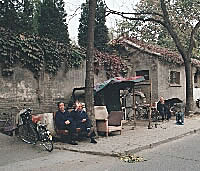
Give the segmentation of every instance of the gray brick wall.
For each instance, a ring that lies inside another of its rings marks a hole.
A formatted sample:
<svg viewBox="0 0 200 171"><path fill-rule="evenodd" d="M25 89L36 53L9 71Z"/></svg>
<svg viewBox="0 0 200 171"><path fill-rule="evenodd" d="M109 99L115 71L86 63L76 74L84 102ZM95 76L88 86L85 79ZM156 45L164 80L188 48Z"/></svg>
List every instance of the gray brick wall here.
<svg viewBox="0 0 200 171"><path fill-rule="evenodd" d="M58 101L63 100L67 102L71 95L73 87L83 87L85 84L85 62L77 69L72 69L65 73L64 68L59 71L57 75L53 77L46 73L41 72L39 80L35 79L30 71L19 66L15 66L13 75L8 77L4 77L0 72L0 113L5 112L9 112L12 107L14 106L22 109L24 105L33 109L33 113L46 113L55 111L58 107L56 105ZM105 72L104 71L98 75L100 76L95 76L95 82L99 82L96 80L106 80Z"/></svg>

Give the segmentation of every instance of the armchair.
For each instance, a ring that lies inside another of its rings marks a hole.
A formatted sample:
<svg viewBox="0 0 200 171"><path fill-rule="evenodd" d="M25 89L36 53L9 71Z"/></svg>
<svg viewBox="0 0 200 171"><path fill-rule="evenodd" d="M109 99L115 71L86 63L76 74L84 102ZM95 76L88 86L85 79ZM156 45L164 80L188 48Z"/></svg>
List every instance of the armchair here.
<svg viewBox="0 0 200 171"><path fill-rule="evenodd" d="M105 132L107 137L110 132L119 131L121 135L122 127L122 121L124 113L121 111L111 111L109 115L108 114L106 107L107 106L95 106L94 109L95 116L97 129L98 132Z"/></svg>

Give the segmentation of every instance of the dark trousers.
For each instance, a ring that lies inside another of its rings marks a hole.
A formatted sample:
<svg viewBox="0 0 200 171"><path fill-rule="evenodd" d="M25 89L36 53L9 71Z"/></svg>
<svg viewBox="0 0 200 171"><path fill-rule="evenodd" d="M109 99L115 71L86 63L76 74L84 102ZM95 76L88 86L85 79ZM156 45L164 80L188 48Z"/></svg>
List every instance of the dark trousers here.
<svg viewBox="0 0 200 171"><path fill-rule="evenodd" d="M66 128L69 132L69 140L71 141L75 141L76 139L76 123L74 122L72 122L68 125L66 125Z"/></svg>
<svg viewBox="0 0 200 171"><path fill-rule="evenodd" d="M184 112L176 112L176 123L179 124L184 124Z"/></svg>
<svg viewBox="0 0 200 171"><path fill-rule="evenodd" d="M87 122L82 122L80 121L76 123L76 127L81 129L81 131L83 134L86 133L86 136L90 138L92 138L96 136L96 135L93 128L92 127L91 121L89 120L85 121Z"/></svg>
<svg viewBox="0 0 200 171"><path fill-rule="evenodd" d="M166 112L162 111L161 113L160 111L161 118L162 116L162 120L163 122L165 118L166 119L169 120L171 117L171 113L170 112Z"/></svg>
<svg viewBox="0 0 200 171"><path fill-rule="evenodd" d="M91 128L92 127L91 122L90 120L86 120L86 122L77 121L76 123L76 127L81 129L83 131L87 131L87 128Z"/></svg>
<svg viewBox="0 0 200 171"><path fill-rule="evenodd" d="M160 111L160 114L162 118L162 120L163 122L166 117L166 113L164 111Z"/></svg>

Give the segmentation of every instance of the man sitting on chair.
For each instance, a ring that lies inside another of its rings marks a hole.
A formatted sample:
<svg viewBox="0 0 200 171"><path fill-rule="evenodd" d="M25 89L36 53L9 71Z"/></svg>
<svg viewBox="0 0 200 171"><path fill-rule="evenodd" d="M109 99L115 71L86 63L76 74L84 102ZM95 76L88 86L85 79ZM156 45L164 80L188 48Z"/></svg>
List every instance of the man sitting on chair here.
<svg viewBox="0 0 200 171"><path fill-rule="evenodd" d="M83 105L79 102L77 101L75 104L75 109L72 111L70 113L71 118L73 118L73 119L76 123L76 127L82 129L79 131L83 132L87 132L88 133L88 137L91 139L91 143L97 143L94 138L95 134L94 130L92 130L91 125L91 121L88 116L88 115L83 109Z"/></svg>
<svg viewBox="0 0 200 171"><path fill-rule="evenodd" d="M179 125L184 125L184 119L185 107L184 103L175 103L173 109L175 111L176 117L176 124Z"/></svg>
<svg viewBox="0 0 200 171"><path fill-rule="evenodd" d="M71 117L69 112L66 109L65 111L65 106L63 102L59 102L58 105L58 111L56 112L55 119L56 127L60 130L68 130L69 132L70 144L75 145L77 145L76 141L75 143L76 131L76 122L74 122L72 117Z"/></svg>

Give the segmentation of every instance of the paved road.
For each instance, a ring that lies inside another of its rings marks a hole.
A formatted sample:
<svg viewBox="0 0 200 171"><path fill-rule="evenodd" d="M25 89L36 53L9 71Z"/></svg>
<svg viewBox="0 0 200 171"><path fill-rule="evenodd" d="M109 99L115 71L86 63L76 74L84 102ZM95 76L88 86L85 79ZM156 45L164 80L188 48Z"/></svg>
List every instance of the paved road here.
<svg viewBox="0 0 200 171"><path fill-rule="evenodd" d="M194 134L172 142L165 144L159 146L155 148L143 151L138 154L139 156L143 156L143 157L148 160L142 163L138 163L134 165L134 170L139 171L144 171L142 170L149 171L191 171L191 170L195 171L199 171L200 169L200 150L199 146L200 138L200 134L198 133L199 134ZM127 168L122 170L131 170L130 167L125 167Z"/></svg>
<svg viewBox="0 0 200 171"><path fill-rule="evenodd" d="M96 170L101 171L133 171L131 170L138 171L189 171L191 170L196 171L200 171L200 150L199 146L200 138L200 133L194 134L166 144L163 144L154 148L143 151L136 155L144 157L147 161L135 163L128 163L120 161L118 158L110 157L105 157L96 155L92 155L81 153L67 151L63 151L55 150L50 153L45 151L37 146L33 146L19 142L10 141L9 140L10 144L4 144L7 142L3 141L0 146L1 153L0 158L0 171L24 171L28 170L31 171L35 170L46 171L56 171L62 170L75 171L79 170L84 171L92 171ZM6 145L7 149L2 147Z"/></svg>
<svg viewBox="0 0 200 171"><path fill-rule="evenodd" d="M103 161L104 163L104 157L100 157L96 155L91 155L82 153L72 152L64 150L58 150L54 149L52 152L48 152L38 145L30 145L22 142L18 139L14 137L8 137L2 134L0 137L1 144L0 142L0 171L36 171L34 170L42 171L46 171L69 170L67 171L76 170L84 170L88 168L93 170L93 164L96 168L100 168ZM116 161L116 159L111 157L105 158L108 159ZM110 167L113 165L111 163Z"/></svg>

